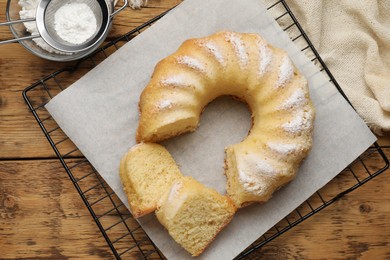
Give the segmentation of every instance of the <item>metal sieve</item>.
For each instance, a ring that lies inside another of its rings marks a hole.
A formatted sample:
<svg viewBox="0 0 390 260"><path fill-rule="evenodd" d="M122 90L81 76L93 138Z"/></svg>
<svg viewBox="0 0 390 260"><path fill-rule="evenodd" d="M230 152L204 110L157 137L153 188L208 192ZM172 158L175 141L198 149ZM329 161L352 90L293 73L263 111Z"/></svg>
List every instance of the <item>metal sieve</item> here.
<svg viewBox="0 0 390 260"><path fill-rule="evenodd" d="M112 13L113 7L108 4L106 0L40 0L37 7L35 18L11 21L5 23L1 23L0 25L11 25L19 23L35 21L39 34L3 41L0 44L22 41L40 37L50 46L60 51L72 53L82 52L98 46L107 36L111 23L113 17L127 6L129 0L123 0L124 3L122 7ZM55 17L54 17L57 10L67 4L71 4L72 3L84 3L90 7L96 19L97 25L97 30L91 37L81 44L72 44L62 39L58 34L54 27Z"/></svg>

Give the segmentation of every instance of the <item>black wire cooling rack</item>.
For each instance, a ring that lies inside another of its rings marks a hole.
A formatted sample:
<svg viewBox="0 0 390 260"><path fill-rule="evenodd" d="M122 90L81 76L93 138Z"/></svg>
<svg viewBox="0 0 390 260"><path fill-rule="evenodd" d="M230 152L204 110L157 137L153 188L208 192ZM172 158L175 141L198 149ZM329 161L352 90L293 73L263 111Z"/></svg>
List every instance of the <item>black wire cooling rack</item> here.
<svg viewBox="0 0 390 260"><path fill-rule="evenodd" d="M128 33L104 46L89 57L82 60L74 66L57 71L43 78L25 89L23 93L23 97L57 156L62 164L116 258L121 259L163 259L164 257L123 204L71 141L61 130L44 106L56 95L62 91L118 49L167 13L167 11ZM328 206L344 195L359 187L387 169L389 165L388 160L377 143L376 143L344 170L334 179L286 217L239 255L236 259L242 259L272 240ZM323 72L346 99L346 97L342 90L317 52L285 1L267 0L269 12L273 15L275 19L301 49ZM375 161L375 165L367 161Z"/></svg>

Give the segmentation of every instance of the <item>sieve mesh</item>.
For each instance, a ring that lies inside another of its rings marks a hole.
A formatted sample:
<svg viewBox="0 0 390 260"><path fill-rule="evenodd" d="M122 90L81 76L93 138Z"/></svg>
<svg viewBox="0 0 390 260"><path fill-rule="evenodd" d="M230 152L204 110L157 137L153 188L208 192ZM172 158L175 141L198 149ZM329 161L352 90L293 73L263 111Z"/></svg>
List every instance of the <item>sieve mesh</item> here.
<svg viewBox="0 0 390 260"><path fill-rule="evenodd" d="M54 48L66 52L80 52L95 46L108 31L111 19L110 16L110 8L105 0L41 0L39 7L37 10L37 15L36 20L38 29L41 36L46 42ZM55 15L58 9L59 9L65 5L74 3L80 3L88 5L96 18L97 28L96 32L84 42L80 44L71 43L61 38L55 28Z"/></svg>
<svg viewBox="0 0 390 260"><path fill-rule="evenodd" d="M99 31L98 29L102 27L103 17L102 9L98 1L94 0L53 0L49 2L45 13L44 20L46 29L51 38L57 42L64 45L77 46L80 44L75 44L68 42L64 40L60 37L55 29L55 15L57 10L64 6L68 4L77 3L82 3L88 5L96 18L97 25L97 29L93 35L87 39L85 43L89 45L94 42L91 42Z"/></svg>

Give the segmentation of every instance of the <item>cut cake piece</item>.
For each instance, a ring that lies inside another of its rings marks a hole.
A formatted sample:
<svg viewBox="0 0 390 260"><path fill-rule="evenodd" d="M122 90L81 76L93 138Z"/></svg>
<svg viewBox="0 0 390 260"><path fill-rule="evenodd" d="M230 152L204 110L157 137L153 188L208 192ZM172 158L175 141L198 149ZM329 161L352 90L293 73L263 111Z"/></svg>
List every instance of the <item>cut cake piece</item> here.
<svg viewBox="0 0 390 260"><path fill-rule="evenodd" d="M215 189L208 188L191 177L185 177L173 183L172 187L161 199L158 204L158 208L155 213L159 221L168 231L172 238L193 256L199 256L206 248L215 238L220 231L231 221L237 209L231 199L218 193Z"/></svg>
<svg viewBox="0 0 390 260"><path fill-rule="evenodd" d="M155 211L158 201L166 191L170 189L174 181L181 179L182 175L178 167L168 151L161 145L153 143L141 143L132 147L122 158L119 171L121 180L125 191L127 195L130 208L134 217L137 218L152 212Z"/></svg>

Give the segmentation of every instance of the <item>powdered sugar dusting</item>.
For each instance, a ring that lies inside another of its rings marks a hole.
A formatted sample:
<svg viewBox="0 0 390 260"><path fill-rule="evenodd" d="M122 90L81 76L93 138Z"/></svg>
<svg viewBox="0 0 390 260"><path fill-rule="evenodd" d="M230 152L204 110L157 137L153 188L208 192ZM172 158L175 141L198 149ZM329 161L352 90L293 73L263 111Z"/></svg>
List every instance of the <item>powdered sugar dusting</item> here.
<svg viewBox="0 0 390 260"><path fill-rule="evenodd" d="M267 145L271 150L277 153L284 155L288 155L295 152L299 149L299 146L296 144L282 143L268 142Z"/></svg>
<svg viewBox="0 0 390 260"><path fill-rule="evenodd" d="M181 189L183 184L182 181L178 181L174 183L171 188L170 192L168 196L168 201L172 201L178 194L180 190Z"/></svg>
<svg viewBox="0 0 390 260"><path fill-rule="evenodd" d="M285 85L286 83L292 79L294 72L294 67L289 57L287 56L286 55L283 59L282 63L279 70L279 76L276 87L281 87Z"/></svg>
<svg viewBox="0 0 390 260"><path fill-rule="evenodd" d="M199 71L204 72L206 71L205 67L203 63L197 59L193 57L187 56L181 56L177 58L178 63L181 64L185 65L193 69Z"/></svg>
<svg viewBox="0 0 390 260"><path fill-rule="evenodd" d="M180 181L176 181L172 186L169 193L168 197L165 202L163 197L161 198L158 203L158 208L165 206L165 214L166 218L171 218L176 215L188 197L188 194L183 192L180 193L180 189L181 190L183 186L183 182L181 179Z"/></svg>
<svg viewBox="0 0 390 260"><path fill-rule="evenodd" d="M261 173L269 175L273 175L278 173L278 171L270 164L267 161L263 160L255 160L252 157L252 164L249 164L250 167L254 167L251 169L258 173Z"/></svg>
<svg viewBox="0 0 390 260"><path fill-rule="evenodd" d="M261 179L260 176L258 176L254 174L249 174L239 169L238 172L239 180L243 186L246 191L252 192L256 194L261 194L261 193L265 187L264 188L264 184Z"/></svg>
<svg viewBox="0 0 390 260"><path fill-rule="evenodd" d="M240 36L234 33L227 33L225 37L226 37L226 40L232 44L239 59L240 66L243 67L247 65L249 60L248 54L247 54L245 46Z"/></svg>
<svg viewBox="0 0 390 260"><path fill-rule="evenodd" d="M162 81L161 79L161 83L166 86L167 85L171 85L181 87L185 87L189 86L188 81L188 77L184 76L186 75L179 74L175 74L171 76L163 79Z"/></svg>
<svg viewBox="0 0 390 260"><path fill-rule="evenodd" d="M260 42L259 40L258 45L260 53L260 57L259 72L260 76L264 75L268 70L268 67L272 60L273 56L272 50L267 46L267 44L262 41Z"/></svg>
<svg viewBox="0 0 390 260"><path fill-rule="evenodd" d="M170 100L163 100L159 102L157 106L160 109L166 109L171 108L173 104L172 103Z"/></svg>
<svg viewBox="0 0 390 260"><path fill-rule="evenodd" d="M225 65L225 61L224 57L218 47L214 42L208 41L203 41L199 42L200 46L205 48L210 54L214 56L217 61L222 65Z"/></svg>
<svg viewBox="0 0 390 260"><path fill-rule="evenodd" d="M284 109L285 110L300 107L307 104L308 99L307 99L305 91L301 88L295 90L290 97L285 100L280 107L280 109Z"/></svg>
<svg viewBox="0 0 390 260"><path fill-rule="evenodd" d="M296 133L310 129L312 125L313 114L309 111L299 111L295 118L291 121L283 124L282 127L285 131L295 134Z"/></svg>
<svg viewBox="0 0 390 260"><path fill-rule="evenodd" d="M281 172L264 159L254 154L250 154L242 157L238 160L238 176L240 181L246 190L255 193L259 194L264 191L264 177L276 175Z"/></svg>

